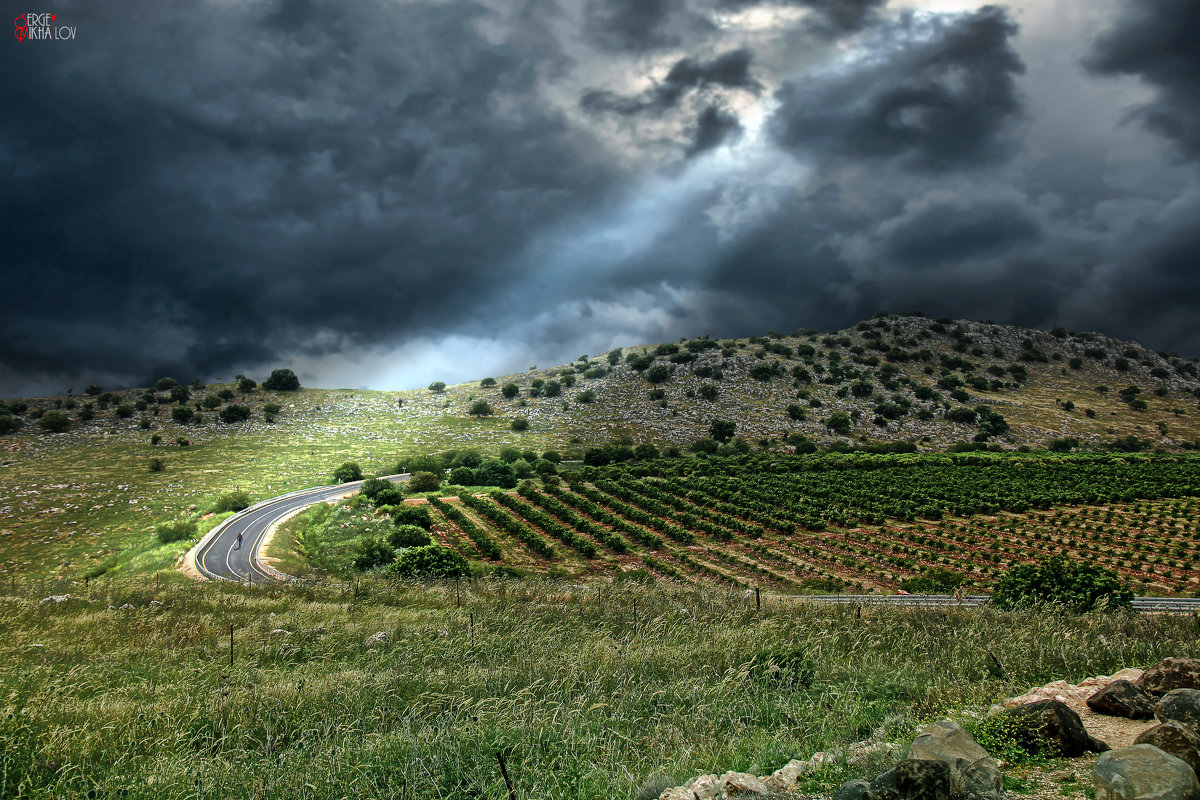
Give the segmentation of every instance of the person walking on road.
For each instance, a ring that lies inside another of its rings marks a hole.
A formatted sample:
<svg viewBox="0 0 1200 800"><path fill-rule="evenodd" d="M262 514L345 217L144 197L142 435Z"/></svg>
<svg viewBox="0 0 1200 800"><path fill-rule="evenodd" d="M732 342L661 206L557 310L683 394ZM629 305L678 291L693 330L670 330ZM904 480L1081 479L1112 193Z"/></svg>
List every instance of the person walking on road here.
<svg viewBox="0 0 1200 800"><path fill-rule="evenodd" d="M242 545L243 535L240 531L237 536L235 549L240 550Z"/></svg>

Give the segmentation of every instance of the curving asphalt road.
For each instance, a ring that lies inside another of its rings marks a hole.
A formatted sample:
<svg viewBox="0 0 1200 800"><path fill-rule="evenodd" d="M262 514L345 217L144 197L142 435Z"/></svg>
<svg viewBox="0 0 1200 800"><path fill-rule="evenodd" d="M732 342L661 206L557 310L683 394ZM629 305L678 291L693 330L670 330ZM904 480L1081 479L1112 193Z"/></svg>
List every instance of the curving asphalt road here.
<svg viewBox="0 0 1200 800"><path fill-rule="evenodd" d="M235 515L216 528L197 545L194 552L195 565L204 578L243 581L254 583L278 579L281 575L260 563L258 550L265 534L272 526L291 514L314 504L342 498L356 492L363 481L358 481L339 485L302 490L265 501ZM408 475L385 476L394 483L407 481ZM236 537L242 533L242 544L238 545Z"/></svg>

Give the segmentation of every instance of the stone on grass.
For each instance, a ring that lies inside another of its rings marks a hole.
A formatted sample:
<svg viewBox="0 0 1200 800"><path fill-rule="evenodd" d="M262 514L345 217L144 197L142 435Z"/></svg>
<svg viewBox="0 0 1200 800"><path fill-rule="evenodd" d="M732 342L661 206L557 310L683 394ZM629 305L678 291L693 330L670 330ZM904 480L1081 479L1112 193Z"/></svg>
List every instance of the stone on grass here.
<svg viewBox="0 0 1200 800"><path fill-rule="evenodd" d="M1094 712L1105 715L1136 719L1148 719L1154 716L1155 697L1139 685L1128 680L1117 680L1097 692L1087 699L1087 706Z"/></svg>
<svg viewBox="0 0 1200 800"><path fill-rule="evenodd" d="M1188 763L1200 775L1200 735L1194 729L1175 720L1171 720L1146 730L1136 738L1135 743L1152 745Z"/></svg>
<svg viewBox="0 0 1200 800"><path fill-rule="evenodd" d="M389 638L389 634L385 631L378 631L365 639L365 644L368 645L378 644L387 642Z"/></svg>
<svg viewBox="0 0 1200 800"><path fill-rule="evenodd" d="M1169 657L1145 672L1137 683L1153 694L1164 694L1175 689L1183 688L1200 689L1200 659L1176 657Z"/></svg>
<svg viewBox="0 0 1200 800"><path fill-rule="evenodd" d="M723 789L727 795L738 796L750 795L764 796L770 793L770 788L756 776L746 773L739 773L730 771L723 774L719 779Z"/></svg>
<svg viewBox="0 0 1200 800"><path fill-rule="evenodd" d="M997 761L960 726L952 721L940 721L926 726L915 739L908 754L910 759L942 761L948 765L954 784L968 796L982 798L1003 798L1003 779Z"/></svg>
<svg viewBox="0 0 1200 800"><path fill-rule="evenodd" d="M832 755L824 752L818 752L807 761L795 759L774 772L763 781L769 789L779 792L786 792L794 790L800 777L814 771L824 764L832 763L836 760Z"/></svg>
<svg viewBox="0 0 1200 800"><path fill-rule="evenodd" d="M1047 700L1006 710L1002 713L1016 722L1015 739L1028 752L1036 752L1045 745L1050 749L1050 755L1074 758L1086 752L1104 752L1110 749L1108 745L1093 738L1088 734L1078 714L1060 701Z"/></svg>
<svg viewBox="0 0 1200 800"><path fill-rule="evenodd" d="M833 799L834 800L871 800L871 793L870 795L871 784L867 781L863 779L853 779L843 784L838 790Z"/></svg>
<svg viewBox="0 0 1200 800"><path fill-rule="evenodd" d="M1200 800L1200 784L1194 771L1183 761L1150 744L1138 744L1131 747L1105 753L1098 760L1093 770L1093 777L1096 800Z"/></svg>
<svg viewBox="0 0 1200 800"><path fill-rule="evenodd" d="M1194 689L1181 688L1172 690L1160 699L1155 708L1155 717L1161 722L1173 720L1200 730L1200 690Z"/></svg>
<svg viewBox="0 0 1200 800"><path fill-rule="evenodd" d="M64 595L55 595L44 598L41 602L42 605L53 604L55 605L67 602L71 599L70 594Z"/></svg>

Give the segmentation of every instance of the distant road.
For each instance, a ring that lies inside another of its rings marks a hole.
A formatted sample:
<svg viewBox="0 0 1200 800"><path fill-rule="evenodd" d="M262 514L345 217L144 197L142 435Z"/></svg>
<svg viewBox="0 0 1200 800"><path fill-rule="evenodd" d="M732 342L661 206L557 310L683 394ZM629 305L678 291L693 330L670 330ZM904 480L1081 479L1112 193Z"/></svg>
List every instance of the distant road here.
<svg viewBox="0 0 1200 800"><path fill-rule="evenodd" d="M266 532L275 524L291 514L314 504L343 498L357 491L363 481L357 481L334 486L306 489L264 501L233 516L212 531L189 553L199 573L205 578L244 581L254 583L280 579L280 574L261 562L258 551ZM396 475L385 478L395 483L407 481L408 475ZM241 546L236 545L239 532L243 537Z"/></svg>

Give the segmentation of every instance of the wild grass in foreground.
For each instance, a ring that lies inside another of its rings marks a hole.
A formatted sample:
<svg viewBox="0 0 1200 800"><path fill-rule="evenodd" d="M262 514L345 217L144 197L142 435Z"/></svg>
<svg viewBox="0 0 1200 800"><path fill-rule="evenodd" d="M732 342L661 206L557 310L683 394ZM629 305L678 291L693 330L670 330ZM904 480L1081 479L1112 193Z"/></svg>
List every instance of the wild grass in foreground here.
<svg viewBox="0 0 1200 800"><path fill-rule="evenodd" d="M906 743L922 720L986 704L1053 678L1077 679L1197 651L1197 623L1187 617L1011 614L988 610L849 609L767 597L761 611L743 594L623 582L585 588L561 583L504 580L427 584L367 579L345 587L271 586L250 590L223 584L196 584L173 577L167 581L94 581L89 595L53 605L33 593L0 594L0 795L152 798L506 798L496 754L502 753L519 798L624 798L655 773L678 779L731 769L765 774L792 759L878 735ZM837 766L812 777L808 790L828 793L851 774Z"/></svg>

